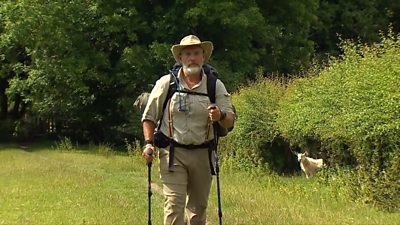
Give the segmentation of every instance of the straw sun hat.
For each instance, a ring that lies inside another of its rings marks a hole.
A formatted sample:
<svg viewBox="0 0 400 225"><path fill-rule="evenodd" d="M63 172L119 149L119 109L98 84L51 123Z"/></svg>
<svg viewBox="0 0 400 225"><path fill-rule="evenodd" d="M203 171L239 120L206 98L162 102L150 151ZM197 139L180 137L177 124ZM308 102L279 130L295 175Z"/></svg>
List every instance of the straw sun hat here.
<svg viewBox="0 0 400 225"><path fill-rule="evenodd" d="M185 37L180 41L180 44L174 45L172 46L171 50L174 57L177 62L180 63L180 57L179 57L181 52L185 47L195 45L199 45L204 51L204 55L205 59L204 62L207 62L211 55L213 48L213 43L209 41L205 41L201 42L199 38L197 36L193 35L189 35Z"/></svg>

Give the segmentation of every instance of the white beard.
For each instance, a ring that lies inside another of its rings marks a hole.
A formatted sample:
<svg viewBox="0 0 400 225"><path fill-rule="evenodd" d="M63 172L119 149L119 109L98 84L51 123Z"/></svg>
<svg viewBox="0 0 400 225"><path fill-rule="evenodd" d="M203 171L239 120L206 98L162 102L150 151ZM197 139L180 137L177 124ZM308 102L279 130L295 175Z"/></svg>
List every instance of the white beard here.
<svg viewBox="0 0 400 225"><path fill-rule="evenodd" d="M201 68L202 67L196 64L192 64L188 66L184 66L185 70L186 71L188 75L196 75L200 74Z"/></svg>

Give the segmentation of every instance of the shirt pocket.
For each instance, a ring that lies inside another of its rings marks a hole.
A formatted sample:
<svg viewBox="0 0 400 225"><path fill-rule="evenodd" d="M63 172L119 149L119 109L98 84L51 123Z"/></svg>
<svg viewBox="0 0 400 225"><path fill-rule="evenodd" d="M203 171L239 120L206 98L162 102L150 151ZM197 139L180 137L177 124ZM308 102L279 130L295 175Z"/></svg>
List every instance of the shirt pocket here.
<svg viewBox="0 0 400 225"><path fill-rule="evenodd" d="M208 112L207 108L210 104L210 101L208 97L209 96L197 95L194 94L190 96L190 104L192 117L198 119L204 118L208 118Z"/></svg>

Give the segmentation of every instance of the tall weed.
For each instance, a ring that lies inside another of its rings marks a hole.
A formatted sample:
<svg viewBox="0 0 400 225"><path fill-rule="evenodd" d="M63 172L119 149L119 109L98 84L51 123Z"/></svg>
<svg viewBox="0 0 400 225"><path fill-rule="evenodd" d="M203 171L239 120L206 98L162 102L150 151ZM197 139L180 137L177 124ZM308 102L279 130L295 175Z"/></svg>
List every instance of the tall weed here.
<svg viewBox="0 0 400 225"><path fill-rule="evenodd" d="M55 142L55 147L52 147L56 150L61 151L74 151L76 150L78 146L74 146L74 145L71 140L71 139L67 137L63 137L58 141Z"/></svg>

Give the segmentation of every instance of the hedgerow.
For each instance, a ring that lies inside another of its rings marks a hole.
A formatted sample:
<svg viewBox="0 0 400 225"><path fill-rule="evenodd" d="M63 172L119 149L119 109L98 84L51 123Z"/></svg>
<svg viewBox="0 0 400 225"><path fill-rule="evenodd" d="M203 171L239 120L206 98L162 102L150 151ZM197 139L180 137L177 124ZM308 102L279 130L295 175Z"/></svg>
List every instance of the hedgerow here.
<svg viewBox="0 0 400 225"><path fill-rule="evenodd" d="M400 47L399 36L392 35L383 38L380 44L369 46L345 40L342 45L343 55L339 58L332 58L328 67L324 69L316 76L295 80L289 86L280 104L278 117L276 125L284 137L291 143L307 148L306 138L311 137L319 141L322 147L317 151L324 153L331 166L351 165L356 169L356 179L354 179L353 189L358 199L388 209L399 208L400 200L400 170L399 163L400 153L399 149L400 141Z"/></svg>
<svg viewBox="0 0 400 225"><path fill-rule="evenodd" d="M237 112L238 117L233 130L227 137L222 138L219 145L225 160L224 165L230 164L231 166L247 170L256 167L263 169L268 167L268 160L273 158L264 156L271 151L268 147L278 135L278 131L275 126L275 121L277 117L277 110L279 99L283 96L284 88L278 80L266 80L259 78L258 80L247 87L243 88L232 96L232 100Z"/></svg>

